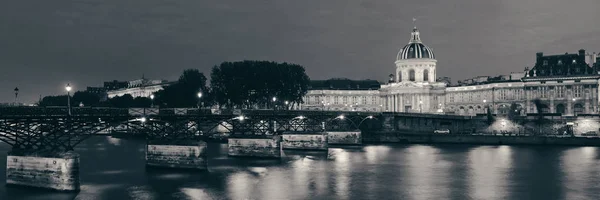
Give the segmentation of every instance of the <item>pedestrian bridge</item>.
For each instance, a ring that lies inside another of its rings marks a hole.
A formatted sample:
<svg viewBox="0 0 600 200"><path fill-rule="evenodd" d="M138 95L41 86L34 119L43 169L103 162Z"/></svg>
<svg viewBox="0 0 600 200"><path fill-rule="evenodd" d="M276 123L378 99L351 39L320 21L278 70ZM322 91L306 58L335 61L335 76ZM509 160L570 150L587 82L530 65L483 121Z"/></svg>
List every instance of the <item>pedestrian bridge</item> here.
<svg viewBox="0 0 600 200"><path fill-rule="evenodd" d="M158 109L154 108L79 108L11 107L0 108L0 140L12 146L12 150L7 157L7 183L63 190L77 190L79 186L79 176L78 171L79 157L73 150L75 146L91 136L115 127L126 127L127 133L143 135L147 141L146 161L148 166L180 168L206 169L205 149L207 139L220 133L228 135L229 156L245 156L279 158L283 148L296 149L327 150L329 144L362 144L362 132L390 129L420 127L427 123L439 124L444 121L463 121L469 119L461 116L450 116L430 114L333 111L263 110L218 110L179 108ZM424 127L436 127L430 124Z"/></svg>

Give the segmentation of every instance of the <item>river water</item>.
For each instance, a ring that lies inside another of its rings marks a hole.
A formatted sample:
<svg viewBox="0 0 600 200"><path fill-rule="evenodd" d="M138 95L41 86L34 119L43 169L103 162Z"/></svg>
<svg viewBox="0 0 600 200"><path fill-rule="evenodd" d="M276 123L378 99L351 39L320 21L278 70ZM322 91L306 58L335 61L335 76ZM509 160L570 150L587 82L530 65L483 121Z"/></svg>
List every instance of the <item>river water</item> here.
<svg viewBox="0 0 600 200"><path fill-rule="evenodd" d="M357 147L332 148L327 152L285 151L286 157L280 160L269 160L234 158L227 157L227 144L209 144L209 172L161 170L145 169L145 141L117 139L105 136L96 136L85 141L75 150L80 153L80 165L81 191L77 193L63 193L27 188L0 186L0 200L17 199L83 199L87 200L98 199L116 200L125 199L253 199L291 200L300 199L460 199L570 199L600 199L600 149L593 147L495 146L457 145L369 145ZM10 147L2 143L0 147L0 182L5 183L6 154Z"/></svg>

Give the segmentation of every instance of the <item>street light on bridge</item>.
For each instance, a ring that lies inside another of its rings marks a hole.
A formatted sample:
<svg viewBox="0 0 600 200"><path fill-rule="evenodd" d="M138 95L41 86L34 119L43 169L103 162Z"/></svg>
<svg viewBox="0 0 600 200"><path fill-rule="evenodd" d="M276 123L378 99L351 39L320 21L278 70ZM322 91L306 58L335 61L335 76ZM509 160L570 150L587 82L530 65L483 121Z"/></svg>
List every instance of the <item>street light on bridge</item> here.
<svg viewBox="0 0 600 200"><path fill-rule="evenodd" d="M199 101L198 106L198 108L202 108L200 106L201 103L203 108L204 107L203 102L201 99L203 95L202 92L198 92L197 95L199 100L197 101Z"/></svg>
<svg viewBox="0 0 600 200"><path fill-rule="evenodd" d="M151 103L151 108L155 107L153 105L153 101L155 96L152 94L150 95Z"/></svg>
<svg viewBox="0 0 600 200"><path fill-rule="evenodd" d="M72 86L71 88L70 83L68 83L65 88L67 92L67 99L68 103L67 101L68 105L67 104L68 108L68 114L71 115L71 111L70 98L70 91L72 90Z"/></svg>
<svg viewBox="0 0 600 200"><path fill-rule="evenodd" d="M277 98L275 97L272 98L273 104L273 108L276 109L276 104Z"/></svg>

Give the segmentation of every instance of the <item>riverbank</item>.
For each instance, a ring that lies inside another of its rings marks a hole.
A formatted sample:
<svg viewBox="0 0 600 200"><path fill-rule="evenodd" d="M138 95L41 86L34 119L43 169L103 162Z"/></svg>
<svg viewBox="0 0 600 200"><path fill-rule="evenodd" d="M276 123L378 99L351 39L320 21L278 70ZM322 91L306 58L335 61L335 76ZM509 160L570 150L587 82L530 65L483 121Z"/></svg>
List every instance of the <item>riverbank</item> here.
<svg viewBox="0 0 600 200"><path fill-rule="evenodd" d="M489 135L470 135L448 134L417 134L393 132L373 132L369 133L363 133L363 143L397 143L420 144L467 144L490 145L549 145L572 146L600 146L600 138L596 137L559 137L537 136L511 136Z"/></svg>

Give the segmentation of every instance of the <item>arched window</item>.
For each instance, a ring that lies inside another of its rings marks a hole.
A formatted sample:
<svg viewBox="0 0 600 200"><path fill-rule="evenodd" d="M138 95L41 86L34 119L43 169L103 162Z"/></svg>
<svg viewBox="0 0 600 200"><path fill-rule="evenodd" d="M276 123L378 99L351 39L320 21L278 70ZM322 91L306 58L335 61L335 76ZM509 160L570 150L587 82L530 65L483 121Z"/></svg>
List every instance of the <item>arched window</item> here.
<svg viewBox="0 0 600 200"><path fill-rule="evenodd" d="M409 81L415 81L415 70L413 69L412 68L409 72Z"/></svg>
<svg viewBox="0 0 600 200"><path fill-rule="evenodd" d="M423 71L423 81L429 81L428 78L429 71L426 69Z"/></svg>
<svg viewBox="0 0 600 200"><path fill-rule="evenodd" d="M397 77L397 82L402 82L402 72L399 72L397 76L398 78Z"/></svg>

